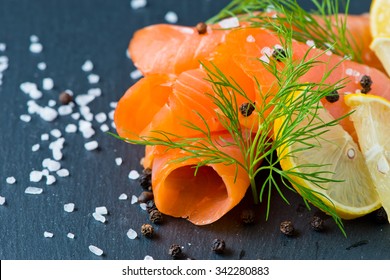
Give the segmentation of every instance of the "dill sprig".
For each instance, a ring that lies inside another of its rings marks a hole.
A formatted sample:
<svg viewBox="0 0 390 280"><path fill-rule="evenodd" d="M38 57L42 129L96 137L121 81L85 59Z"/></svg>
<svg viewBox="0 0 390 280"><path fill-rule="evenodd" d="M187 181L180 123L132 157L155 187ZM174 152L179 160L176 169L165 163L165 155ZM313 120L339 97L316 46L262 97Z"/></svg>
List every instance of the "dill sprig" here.
<svg viewBox="0 0 390 280"><path fill-rule="evenodd" d="M344 11L345 16L340 16L340 2L337 0L322 0L324 1L311 0L317 10L306 11L294 0L234 0L207 22L214 23L226 17L233 16L237 16L242 20L250 22L252 26L256 27L260 26L270 29L283 24L292 27L294 31L293 38L301 42L312 41L316 47L323 49L329 49L334 53L347 58L358 62L362 62L360 47L347 30L347 16L349 8L349 0L345 0ZM272 12L274 16L270 16Z"/></svg>

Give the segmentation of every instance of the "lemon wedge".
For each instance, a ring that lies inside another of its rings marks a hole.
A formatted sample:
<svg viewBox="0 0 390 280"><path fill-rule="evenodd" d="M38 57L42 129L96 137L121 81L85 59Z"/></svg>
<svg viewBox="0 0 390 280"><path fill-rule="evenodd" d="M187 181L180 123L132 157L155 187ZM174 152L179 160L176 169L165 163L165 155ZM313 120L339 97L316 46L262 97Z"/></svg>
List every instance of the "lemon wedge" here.
<svg viewBox="0 0 390 280"><path fill-rule="evenodd" d="M320 103L316 109L293 128L291 128L291 124L297 116L284 116L275 120L274 128L275 141L283 137L284 131L291 134L291 129L298 131L306 127L318 127L313 135L302 140L298 138L281 145L277 150L281 166L284 171L289 171L293 187L299 192L300 186L310 190L324 203L330 207L334 207L337 214L344 219L353 219L367 214L379 208L381 204L369 171L366 165L365 160L357 145L349 134L338 124L326 125L335 120ZM325 180L316 183L304 174L320 174ZM293 97L300 96L297 92Z"/></svg>
<svg viewBox="0 0 390 280"><path fill-rule="evenodd" d="M373 39L370 47L382 63L389 76L390 74L390 0L374 0L371 5L370 10L370 27Z"/></svg>
<svg viewBox="0 0 390 280"><path fill-rule="evenodd" d="M345 103L353 109L354 113L350 115L357 133L359 144L366 160L366 164L369 170L383 206L386 212L390 214L390 126L389 122L390 118L390 102L384 98L368 94L351 94L345 97Z"/></svg>

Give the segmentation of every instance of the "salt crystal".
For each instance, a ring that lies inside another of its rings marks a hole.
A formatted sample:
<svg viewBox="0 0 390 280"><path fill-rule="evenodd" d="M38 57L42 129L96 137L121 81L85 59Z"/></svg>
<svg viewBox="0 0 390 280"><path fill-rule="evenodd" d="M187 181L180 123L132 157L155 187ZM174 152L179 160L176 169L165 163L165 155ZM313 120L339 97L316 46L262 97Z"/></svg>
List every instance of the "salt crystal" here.
<svg viewBox="0 0 390 280"><path fill-rule="evenodd" d="M30 98L35 99L35 100L40 99L43 95L41 91L37 89L34 89L30 91L29 94Z"/></svg>
<svg viewBox="0 0 390 280"><path fill-rule="evenodd" d="M33 34L33 35L30 36L30 41L31 43L35 43L39 41L39 37L38 36Z"/></svg>
<svg viewBox="0 0 390 280"><path fill-rule="evenodd" d="M45 62L41 62L37 64L37 68L42 71L46 69L47 67L46 63Z"/></svg>
<svg viewBox="0 0 390 280"><path fill-rule="evenodd" d="M102 215L104 215L108 214L108 211L106 207L104 206L99 206L101 207L96 207L95 209L95 213Z"/></svg>
<svg viewBox="0 0 390 280"><path fill-rule="evenodd" d="M105 132L109 131L109 128L107 124L103 124L100 126L100 130L103 132Z"/></svg>
<svg viewBox="0 0 390 280"><path fill-rule="evenodd" d="M55 148L53 149L52 150L52 155L54 160L58 161L62 159L63 155L63 154L59 148Z"/></svg>
<svg viewBox="0 0 390 280"><path fill-rule="evenodd" d="M95 133L95 130L93 128L89 127L85 128L81 130L79 131L81 131L84 138L87 139L91 138Z"/></svg>
<svg viewBox="0 0 390 280"><path fill-rule="evenodd" d="M87 93L89 94L87 95L91 95L97 97L101 96L102 92L100 88L93 88L89 89Z"/></svg>
<svg viewBox="0 0 390 280"><path fill-rule="evenodd" d="M91 128L92 128L92 126L91 122L85 120L81 120L78 122L79 130L82 131L86 129Z"/></svg>
<svg viewBox="0 0 390 280"><path fill-rule="evenodd" d="M115 110L111 110L109 113L109 115L108 115L111 120L114 120Z"/></svg>
<svg viewBox="0 0 390 280"><path fill-rule="evenodd" d="M123 161L121 157L117 157L116 159L115 157L115 162L117 166L120 166L121 165Z"/></svg>
<svg viewBox="0 0 390 280"><path fill-rule="evenodd" d="M106 218L102 215L98 213L94 212L95 213L92 213L93 218L97 221L102 222L100 223L104 223L106 222Z"/></svg>
<svg viewBox="0 0 390 280"><path fill-rule="evenodd" d="M26 188L25 191L26 194L40 194L44 191L43 190L42 188L34 187L29 186L29 187Z"/></svg>
<svg viewBox="0 0 390 280"><path fill-rule="evenodd" d="M62 135L60 130L58 129L52 129L50 132L51 135L57 138L61 137Z"/></svg>
<svg viewBox="0 0 390 280"><path fill-rule="evenodd" d="M312 40L307 40L306 43L306 45L312 48L312 47L315 48L315 42Z"/></svg>
<svg viewBox="0 0 390 280"><path fill-rule="evenodd" d="M81 65L81 69L85 72L88 72L92 70L93 70L93 64L90 60L86 60L82 66Z"/></svg>
<svg viewBox="0 0 390 280"><path fill-rule="evenodd" d="M138 201L138 197L134 195L132 195L131 202L131 204L136 204Z"/></svg>
<svg viewBox="0 0 390 280"><path fill-rule="evenodd" d="M132 9L137 10L135 9L139 9L145 7L147 5L147 1L145 0L131 0L130 4Z"/></svg>
<svg viewBox="0 0 390 280"><path fill-rule="evenodd" d="M110 104L109 104L111 108L115 109L117 106L118 102L110 102Z"/></svg>
<svg viewBox="0 0 390 280"><path fill-rule="evenodd" d="M138 234L137 236L137 232L132 229L129 229L127 233L127 237L130 239L135 240L133 239L137 238Z"/></svg>
<svg viewBox="0 0 390 280"><path fill-rule="evenodd" d="M54 86L54 82L52 78L44 78L42 82L42 88L45 90L52 90Z"/></svg>
<svg viewBox="0 0 390 280"><path fill-rule="evenodd" d="M40 145L38 144L36 144L32 146L32 152L35 152L39 150L40 149Z"/></svg>
<svg viewBox="0 0 390 280"><path fill-rule="evenodd" d="M60 177L65 177L69 176L70 172L69 174L69 170L65 169L61 169L57 171L56 174Z"/></svg>
<svg viewBox="0 0 390 280"><path fill-rule="evenodd" d="M26 114L22 114L21 116L20 114L20 120L27 123L31 121L31 116Z"/></svg>
<svg viewBox="0 0 390 280"><path fill-rule="evenodd" d="M39 112L40 117L44 120L50 122L54 121L57 118L58 114L56 110L52 108L46 106L46 107L41 108L41 110Z"/></svg>
<svg viewBox="0 0 390 280"><path fill-rule="evenodd" d="M73 133L77 132L77 126L74 124L68 124L65 128L65 132L68 133Z"/></svg>
<svg viewBox="0 0 390 280"><path fill-rule="evenodd" d="M75 99L76 104L78 104L80 106L85 106L89 104L89 103L95 99L95 96L86 94L80 94L82 95L77 95Z"/></svg>
<svg viewBox="0 0 390 280"><path fill-rule="evenodd" d="M6 197L0 196L0 205L4 205L6 201L5 198Z"/></svg>
<svg viewBox="0 0 390 280"><path fill-rule="evenodd" d="M146 210L147 208L147 204L145 203L140 203L139 205L142 210Z"/></svg>
<svg viewBox="0 0 390 280"><path fill-rule="evenodd" d="M15 177L11 176L6 178L6 183L11 185L16 183L16 181Z"/></svg>
<svg viewBox="0 0 390 280"><path fill-rule="evenodd" d="M139 178L140 176L139 172L135 170L131 170L128 175L128 178L132 180L135 180Z"/></svg>
<svg viewBox="0 0 390 280"><path fill-rule="evenodd" d="M87 78L88 78L89 83L94 84L98 83L100 79L100 77L96 74L89 74Z"/></svg>
<svg viewBox="0 0 390 280"><path fill-rule="evenodd" d="M128 196L124 193L122 193L119 197L118 199L121 200L127 200L128 198Z"/></svg>
<svg viewBox="0 0 390 280"><path fill-rule="evenodd" d="M247 42L252 43L256 41L254 37L252 36L254 35L248 35L246 39Z"/></svg>
<svg viewBox="0 0 390 280"><path fill-rule="evenodd" d="M59 106L57 110L59 114L59 115L63 116L71 114L73 111L73 106L72 106L68 104L69 105L61 105L60 108Z"/></svg>
<svg viewBox="0 0 390 280"><path fill-rule="evenodd" d="M111 122L111 127L114 129L116 129L116 125L114 121Z"/></svg>
<svg viewBox="0 0 390 280"><path fill-rule="evenodd" d="M51 185L55 183L56 182L56 178L52 175L48 175L46 178L46 185Z"/></svg>
<svg viewBox="0 0 390 280"><path fill-rule="evenodd" d="M49 170L47 169L43 169L42 172L43 177L44 176L48 176L49 174Z"/></svg>
<svg viewBox="0 0 390 280"><path fill-rule="evenodd" d="M98 123L102 123L106 121L107 119L107 115L103 112L101 112L95 115L95 119Z"/></svg>
<svg viewBox="0 0 390 280"><path fill-rule="evenodd" d="M75 237L75 235L74 234L69 232L67 235L68 238L70 239L74 239Z"/></svg>
<svg viewBox="0 0 390 280"><path fill-rule="evenodd" d="M59 170L61 168L61 164L57 161L53 160L49 158L47 158L42 161L42 165L43 167L48 169L51 173L52 172Z"/></svg>
<svg viewBox="0 0 390 280"><path fill-rule="evenodd" d="M33 100L28 100L27 102L27 106L28 106L27 110L29 114L33 114L37 113L39 114L42 108Z"/></svg>
<svg viewBox="0 0 390 280"><path fill-rule="evenodd" d="M93 245L89 245L89 250L94 254L98 256L102 256L103 254L103 250L102 250L99 248Z"/></svg>
<svg viewBox="0 0 390 280"><path fill-rule="evenodd" d="M35 53L41 53L43 48L42 44L38 42L34 42L32 43L31 43L29 48L30 52Z"/></svg>
<svg viewBox="0 0 390 280"><path fill-rule="evenodd" d="M71 116L74 120L79 120L80 118L80 113L76 112L74 113L72 113Z"/></svg>
<svg viewBox="0 0 390 280"><path fill-rule="evenodd" d="M59 149L59 150L63 149L63 146L65 142L65 138L61 137L57 139L49 144L49 149L53 150L55 149Z"/></svg>
<svg viewBox="0 0 390 280"><path fill-rule="evenodd" d="M94 150L98 148L98 142L95 140L88 142L84 144L85 149L89 151L90 151Z"/></svg>
<svg viewBox="0 0 390 280"><path fill-rule="evenodd" d="M51 107L52 107L56 106L57 102L55 100L51 99L48 101L48 106Z"/></svg>
<svg viewBox="0 0 390 280"><path fill-rule="evenodd" d="M49 134L45 133L41 135L41 141L45 141L49 140Z"/></svg>
<svg viewBox="0 0 390 280"><path fill-rule="evenodd" d="M173 23L171 24L177 23L178 19L178 17L176 13L172 11L169 11L165 14L164 19L169 23Z"/></svg>
<svg viewBox="0 0 390 280"><path fill-rule="evenodd" d="M4 43L0 43L0 51L4 52L6 49L6 44Z"/></svg>
<svg viewBox="0 0 390 280"><path fill-rule="evenodd" d="M154 260L152 256L148 255L147 254L144 258L144 260Z"/></svg>
<svg viewBox="0 0 390 280"><path fill-rule="evenodd" d="M143 75L141 71L137 69L137 70L132 71L130 74L131 79L135 80L141 78Z"/></svg>
<svg viewBox="0 0 390 280"><path fill-rule="evenodd" d="M219 24L221 28L227 28L225 29L239 27L240 25L239 21L237 17L232 17L225 19L221 20L218 24Z"/></svg>
<svg viewBox="0 0 390 280"><path fill-rule="evenodd" d="M73 212L75 208L75 204L73 203L66 203L68 204L64 204L64 211L69 213Z"/></svg>
<svg viewBox="0 0 390 280"><path fill-rule="evenodd" d="M43 176L41 171L38 171L34 170L30 172L29 178L30 182L37 182L41 181L41 180Z"/></svg>
<svg viewBox="0 0 390 280"><path fill-rule="evenodd" d="M47 238L51 238L55 235L53 233L46 231L44 233L44 237Z"/></svg>

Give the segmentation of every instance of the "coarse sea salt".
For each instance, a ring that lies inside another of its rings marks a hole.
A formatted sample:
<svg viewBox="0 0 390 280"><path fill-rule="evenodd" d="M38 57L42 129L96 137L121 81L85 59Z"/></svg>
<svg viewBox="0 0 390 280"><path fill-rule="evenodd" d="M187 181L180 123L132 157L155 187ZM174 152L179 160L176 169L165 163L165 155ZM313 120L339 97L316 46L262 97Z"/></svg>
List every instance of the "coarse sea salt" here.
<svg viewBox="0 0 390 280"><path fill-rule="evenodd" d="M20 116L20 120L27 123L31 121L31 116L27 114L23 114L21 115Z"/></svg>
<svg viewBox="0 0 390 280"><path fill-rule="evenodd" d="M109 131L109 128L107 124L103 124L100 126L100 130L103 132L105 132Z"/></svg>
<svg viewBox="0 0 390 280"><path fill-rule="evenodd" d="M29 40L30 38L30 42L35 43L33 42L38 42L39 41L39 37L37 35L33 34L31 35L30 36Z"/></svg>
<svg viewBox="0 0 390 280"><path fill-rule="evenodd" d="M11 185L16 183L16 178L12 176L6 178L6 183Z"/></svg>
<svg viewBox="0 0 390 280"><path fill-rule="evenodd" d="M81 68L84 72L88 72L93 70L94 65L93 64L90 60L86 60L81 67Z"/></svg>
<svg viewBox="0 0 390 280"><path fill-rule="evenodd" d="M229 17L231 18L224 19L218 22L221 28L232 28L239 27L240 24L238 18L236 17Z"/></svg>
<svg viewBox="0 0 390 280"><path fill-rule="evenodd" d="M80 94L75 97L75 101L77 105L81 106L85 106L87 105L95 99L95 96L86 94Z"/></svg>
<svg viewBox="0 0 390 280"><path fill-rule="evenodd" d="M108 214L108 211L106 207L104 206L99 206L101 207L96 207L95 209L95 213L102 215L104 215Z"/></svg>
<svg viewBox="0 0 390 280"><path fill-rule="evenodd" d="M29 186L25 189L25 193L28 194L34 194L32 195L40 194L44 191L43 190L42 188Z"/></svg>
<svg viewBox="0 0 390 280"><path fill-rule="evenodd" d="M68 124L65 128L65 132L68 133L73 133L77 132L77 126L74 124Z"/></svg>
<svg viewBox="0 0 390 280"><path fill-rule="evenodd" d="M74 239L75 238L75 234L74 234L70 232L67 234L67 237L70 239Z"/></svg>
<svg viewBox="0 0 390 280"><path fill-rule="evenodd" d="M73 110L73 106L72 106L68 104L69 105L63 105L59 106L57 110L59 114L59 115L64 116L72 114Z"/></svg>
<svg viewBox="0 0 390 280"><path fill-rule="evenodd" d="M138 197L134 195L132 195L131 200L131 204L135 204L138 203Z"/></svg>
<svg viewBox="0 0 390 280"><path fill-rule="evenodd" d="M75 208L75 204L73 203L66 203L68 204L64 204L64 211L69 213L73 212Z"/></svg>
<svg viewBox="0 0 390 280"><path fill-rule="evenodd" d="M45 62L41 62L37 64L37 68L42 71L46 69L47 67L46 63Z"/></svg>
<svg viewBox="0 0 390 280"><path fill-rule="evenodd" d="M165 15L164 17L165 21L169 22L167 23L173 23L171 24L177 23L178 19L178 15L174 12L172 11L168 11Z"/></svg>
<svg viewBox="0 0 390 280"><path fill-rule="evenodd" d="M54 86L54 82L52 78L44 78L42 81L42 88L45 90L52 90Z"/></svg>
<svg viewBox="0 0 390 280"><path fill-rule="evenodd" d="M117 166L120 166L121 165L123 161L121 157L117 157L116 159L115 157L115 162Z"/></svg>
<svg viewBox="0 0 390 280"><path fill-rule="evenodd" d="M44 233L44 237L47 238L51 238L55 235L51 232L45 231Z"/></svg>
<svg viewBox="0 0 390 280"><path fill-rule="evenodd" d="M147 5L147 1L145 0L131 0L130 3L131 8L135 10L138 9L145 7Z"/></svg>
<svg viewBox="0 0 390 280"><path fill-rule="evenodd" d="M56 170L56 174L60 177L66 177L70 175L70 174L68 169L63 169L65 168L61 169L57 171Z"/></svg>
<svg viewBox="0 0 390 280"><path fill-rule="evenodd" d="M49 140L49 134L47 133L43 133L45 134L41 134L41 141L45 141Z"/></svg>
<svg viewBox="0 0 390 280"><path fill-rule="evenodd" d="M0 51L4 52L6 49L6 44L4 43L0 43Z"/></svg>
<svg viewBox="0 0 390 280"><path fill-rule="evenodd" d="M30 182L37 182L41 181L41 180L43 176L41 171L34 170L30 172L29 177Z"/></svg>
<svg viewBox="0 0 390 280"><path fill-rule="evenodd" d="M4 205L6 201L5 197L1 196L0 197L0 205Z"/></svg>
<svg viewBox="0 0 390 280"><path fill-rule="evenodd" d="M110 102L110 104L109 104L111 108L115 109L117 106L118 102Z"/></svg>
<svg viewBox="0 0 390 280"><path fill-rule="evenodd" d="M89 74L87 77L89 83L91 84L95 84L99 82L100 80L100 79L99 75L95 74Z"/></svg>
<svg viewBox="0 0 390 280"><path fill-rule="evenodd" d="M53 160L49 158L47 158L42 161L42 165L43 167L48 169L50 172L54 172L60 169L61 167L61 166L60 162Z"/></svg>
<svg viewBox="0 0 390 280"><path fill-rule="evenodd" d="M102 123L106 121L107 120L107 116L106 113L102 112L99 112L101 113L97 113L95 116L95 120L99 123Z"/></svg>
<svg viewBox="0 0 390 280"><path fill-rule="evenodd" d="M35 53L41 53L43 49L43 47L41 43L38 42L34 42L30 44L29 48L30 52Z"/></svg>
<svg viewBox="0 0 390 280"><path fill-rule="evenodd" d="M93 245L89 245L89 247L88 247L90 251L91 252L96 255L98 256L102 256L103 254L103 250Z"/></svg>
<svg viewBox="0 0 390 280"><path fill-rule="evenodd" d="M120 200L127 200L128 198L128 196L124 193L123 193L117 198Z"/></svg>
<svg viewBox="0 0 390 280"><path fill-rule="evenodd" d="M130 228L127 233L127 236L128 238L133 240L137 238L138 235L136 231Z"/></svg>
<svg viewBox="0 0 390 280"><path fill-rule="evenodd" d="M95 213L92 213L93 218L97 221L102 222L100 223L104 223L106 222L106 218L102 215L98 213L94 212Z"/></svg>
<svg viewBox="0 0 390 280"><path fill-rule="evenodd" d="M46 185L51 185L55 183L56 181L56 180L55 176L51 175L47 175L46 180Z"/></svg>
<svg viewBox="0 0 390 280"><path fill-rule="evenodd" d="M96 150L98 147L98 142L95 140L88 142L84 144L85 149L88 151Z"/></svg>
<svg viewBox="0 0 390 280"><path fill-rule="evenodd" d="M139 172L136 170L131 170L128 175L128 178L132 180L135 180L139 178L140 176Z"/></svg>
<svg viewBox="0 0 390 280"><path fill-rule="evenodd" d="M139 205L142 210L147 210L147 204L145 203L140 203Z"/></svg>
<svg viewBox="0 0 390 280"><path fill-rule="evenodd" d="M57 102L55 100L51 99L48 101L48 106L51 107L52 107L56 106Z"/></svg>
<svg viewBox="0 0 390 280"><path fill-rule="evenodd" d="M152 256L148 255L147 254L144 258L144 260L154 260Z"/></svg>
<svg viewBox="0 0 390 280"><path fill-rule="evenodd" d="M39 150L40 148L40 144L35 144L33 145L31 150L33 151L31 152L35 152Z"/></svg>
<svg viewBox="0 0 390 280"><path fill-rule="evenodd" d="M76 113L72 113L71 116L74 120L79 120L80 118L80 113L78 112L74 112Z"/></svg>
<svg viewBox="0 0 390 280"><path fill-rule="evenodd" d="M254 37L252 36L254 35L248 35L246 39L247 42L252 43L256 41Z"/></svg>
<svg viewBox="0 0 390 280"><path fill-rule="evenodd" d="M141 78L143 75L141 71L137 69L137 70L132 71L130 74L131 79L135 80Z"/></svg>
<svg viewBox="0 0 390 280"><path fill-rule="evenodd" d="M57 118L58 114L58 112L54 109L46 106L46 107L41 108L41 110L39 110L39 114L42 119L48 122L52 122L53 121Z"/></svg>
<svg viewBox="0 0 390 280"><path fill-rule="evenodd" d="M51 135L57 138L61 137L62 135L61 131L58 129L52 129L50 132Z"/></svg>
<svg viewBox="0 0 390 280"><path fill-rule="evenodd" d="M101 96L102 92L103 91L99 88L92 88L90 89L89 89L87 93L89 94L87 95L91 95L97 97Z"/></svg>

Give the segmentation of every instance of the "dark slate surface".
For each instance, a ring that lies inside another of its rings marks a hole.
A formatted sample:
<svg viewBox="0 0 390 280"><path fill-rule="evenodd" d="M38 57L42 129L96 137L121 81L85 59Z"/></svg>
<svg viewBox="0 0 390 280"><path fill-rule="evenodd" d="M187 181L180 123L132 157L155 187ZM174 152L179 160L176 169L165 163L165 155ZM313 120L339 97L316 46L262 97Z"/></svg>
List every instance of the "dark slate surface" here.
<svg viewBox="0 0 390 280"><path fill-rule="evenodd" d="M229 1L149 0L146 8L135 11L130 8L129 0L108 1L104 0L0 0L0 42L7 43L7 49L3 54L9 57L9 69L4 72L3 84L0 88L0 195L6 198L6 205L0 207L0 259L143 259L146 254L158 259L169 259L168 249L171 244L180 244L186 257L199 259L389 259L390 226L376 224L370 216L344 223L348 238L344 237L332 221L327 218L325 232L319 233L310 229L309 222L316 210L308 211L299 196L287 191L286 195L291 205L286 205L276 194L272 198L272 206L269 220L265 221L265 206L256 206L256 223L251 226L242 226L239 218L241 210L252 206L250 195L237 207L216 223L207 226L197 227L184 220L165 217L165 222L156 227L156 236L152 241L142 237L135 240L127 239L126 232L131 227L139 233L141 224L148 222L147 214L137 205L131 205L130 200L120 202L117 197L122 193L139 195L141 189L137 182L131 181L127 178L129 170L134 169L141 171L139 161L143 155L142 149L128 145L100 132L97 123L93 124L98 133L92 138L99 141L99 151L88 152L82 147L85 141L80 133L65 135L64 130L66 123L77 123L68 116L59 118L52 123L45 122L35 115L29 124L19 120L20 115L26 113L28 97L19 90L20 83L27 81L38 83L46 76L55 80L55 88L45 93L39 104L46 104L51 99L57 99L58 93L65 89L71 89L77 94L84 93L90 88L85 73L79 69L86 59L91 59L95 66L94 72L102 78L98 85L104 94L89 105L93 113L110 111L109 102L118 100L126 89L133 83L128 74L135 69L125 55L125 50L133 32L137 29L147 25L164 21L164 14L171 9L179 14L179 24L193 25L214 14ZM70 170L71 176L67 178L58 178L56 184L47 187L44 182L29 183L29 172L34 169L41 170L41 161L50 155L47 142L40 141L40 135L54 128L58 128L64 133L66 141L62 166ZM279 232L279 223L284 220L292 220L299 234L295 237L289 238ZM95 207L105 205L109 211L107 224L102 224L91 218ZM214 237L226 240L227 252L223 255L215 255L209 248ZM28 51L29 37L36 33L44 47L42 54L33 54ZM352 1L354 13L367 12L370 1ZM41 195L27 195L23 192L28 185L43 187L44 191ZM97 257L89 252L87 247L92 243L105 251L104 257ZM77 210L72 213L64 212L63 205L70 202L76 203ZM14 185L5 184L5 178L14 175L18 182ZM36 63L46 61L48 68L44 71L37 70ZM31 146L37 143L42 144L39 152L31 153ZM118 156L125 158L121 167L116 166L114 160ZM52 239L42 237L45 230L55 233ZM73 241L65 236L71 231L77 236Z"/></svg>

